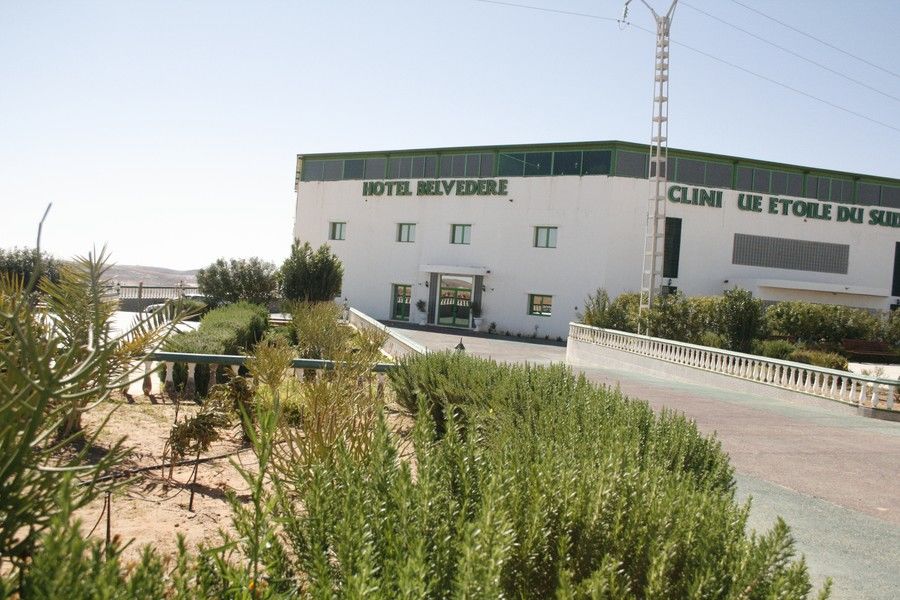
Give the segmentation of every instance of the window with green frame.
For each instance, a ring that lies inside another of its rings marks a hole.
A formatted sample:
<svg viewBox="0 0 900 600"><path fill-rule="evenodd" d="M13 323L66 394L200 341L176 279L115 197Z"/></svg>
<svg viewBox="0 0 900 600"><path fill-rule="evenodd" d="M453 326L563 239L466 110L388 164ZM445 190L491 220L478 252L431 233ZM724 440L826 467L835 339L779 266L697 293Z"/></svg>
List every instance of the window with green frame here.
<svg viewBox="0 0 900 600"><path fill-rule="evenodd" d="M557 232L558 228L554 226L536 226L534 229L534 247L541 248L556 248L557 242Z"/></svg>
<svg viewBox="0 0 900 600"><path fill-rule="evenodd" d="M335 241L345 240L346 228L346 222L329 222L329 240L337 240Z"/></svg>
<svg viewBox="0 0 900 600"><path fill-rule="evenodd" d="M451 244L458 244L467 245L471 243L471 224L453 224L451 227Z"/></svg>
<svg viewBox="0 0 900 600"><path fill-rule="evenodd" d="M415 235L416 225L413 223L398 223L397 233L397 237L396 241L399 242L410 243L415 242Z"/></svg>
<svg viewBox="0 0 900 600"><path fill-rule="evenodd" d="M528 314L538 316L551 316L552 302L552 296L548 295L534 294L529 294L529 307Z"/></svg>
<svg viewBox="0 0 900 600"><path fill-rule="evenodd" d="M392 298L391 319L401 321L409 321L410 315L411 293L411 285L405 284L392 284Z"/></svg>

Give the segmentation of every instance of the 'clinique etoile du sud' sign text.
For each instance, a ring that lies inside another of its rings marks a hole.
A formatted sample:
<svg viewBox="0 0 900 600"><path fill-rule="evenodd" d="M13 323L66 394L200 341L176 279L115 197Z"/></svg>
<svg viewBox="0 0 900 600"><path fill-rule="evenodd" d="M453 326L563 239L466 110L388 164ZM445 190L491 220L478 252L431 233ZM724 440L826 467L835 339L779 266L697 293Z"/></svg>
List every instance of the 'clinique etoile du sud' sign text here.
<svg viewBox="0 0 900 600"><path fill-rule="evenodd" d="M880 208L869 208L824 202L808 199L795 199L744 193L739 193L737 201L737 208L742 211L838 222L846 222L900 228L900 213ZM668 191L668 200L675 203L721 208L723 191L692 188L685 186L671 186Z"/></svg>
<svg viewBox="0 0 900 600"><path fill-rule="evenodd" d="M413 191L410 181L363 181L363 196L448 196L452 195L463 196L474 196L507 195L508 179L450 179L446 180L419 180Z"/></svg>

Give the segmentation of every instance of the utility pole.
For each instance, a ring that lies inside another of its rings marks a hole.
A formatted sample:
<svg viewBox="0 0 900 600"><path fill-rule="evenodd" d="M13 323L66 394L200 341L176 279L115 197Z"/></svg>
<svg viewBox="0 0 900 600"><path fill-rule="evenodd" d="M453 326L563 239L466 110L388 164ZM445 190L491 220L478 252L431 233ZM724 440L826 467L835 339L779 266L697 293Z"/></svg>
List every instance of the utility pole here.
<svg viewBox="0 0 900 600"><path fill-rule="evenodd" d="M661 291L665 237L667 177L668 97L670 33L671 21L678 0L673 0L669 9L664 15L660 15L644 0L640 0L652 14L657 24L654 82L654 95L650 151L648 165L648 178L650 185L650 194L646 216L639 313L643 313L650 309L654 299ZM626 0L621 21L625 22L631 0Z"/></svg>

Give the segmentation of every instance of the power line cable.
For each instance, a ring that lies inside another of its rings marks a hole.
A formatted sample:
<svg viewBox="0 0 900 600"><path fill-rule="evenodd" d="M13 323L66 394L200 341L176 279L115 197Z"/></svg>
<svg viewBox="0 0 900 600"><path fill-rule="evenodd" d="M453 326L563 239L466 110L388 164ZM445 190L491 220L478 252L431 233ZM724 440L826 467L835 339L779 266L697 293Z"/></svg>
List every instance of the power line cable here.
<svg viewBox="0 0 900 600"><path fill-rule="evenodd" d="M900 74L897 73L841 48L829 42L797 28L776 18L769 15L762 11L747 5L737 0L730 0L734 3L769 20L774 22L788 29L815 41L838 52L850 57L896 78L900 78Z"/></svg>
<svg viewBox="0 0 900 600"><path fill-rule="evenodd" d="M680 46L708 58L808 98L838 110L900 133L900 128L878 120L804 91L721 58L707 52L670 38L672 44ZM624 24L655 36L654 31L636 24L618 19L585 13L573 12L497 0L473 0L477 2L495 5L582 17Z"/></svg>
<svg viewBox="0 0 900 600"><path fill-rule="evenodd" d="M790 49L780 45L739 26L729 22L686 2L682 2L683 5L727 26L743 33L773 47L847 80L895 101L900 103L900 97L890 94L816 61L800 54Z"/></svg>
<svg viewBox="0 0 900 600"><path fill-rule="evenodd" d="M509 7L528 9L538 11L582 17L606 21L619 22L619 19L586 13L570 11L527 5L518 4L511 2L496 0L474 0L474 1L483 3Z"/></svg>

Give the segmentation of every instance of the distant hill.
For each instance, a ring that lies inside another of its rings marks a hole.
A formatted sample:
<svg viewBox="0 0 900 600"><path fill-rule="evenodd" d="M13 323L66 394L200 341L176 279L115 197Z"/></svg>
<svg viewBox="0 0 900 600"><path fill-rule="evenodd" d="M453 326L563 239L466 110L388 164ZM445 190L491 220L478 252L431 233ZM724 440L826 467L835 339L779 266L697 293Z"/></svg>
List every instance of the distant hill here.
<svg viewBox="0 0 900 600"><path fill-rule="evenodd" d="M115 265L109 269L109 277L122 285L136 285L141 282L149 286L172 286L181 282L189 286L195 286L198 269L188 270L177 270L159 267L132 265Z"/></svg>

